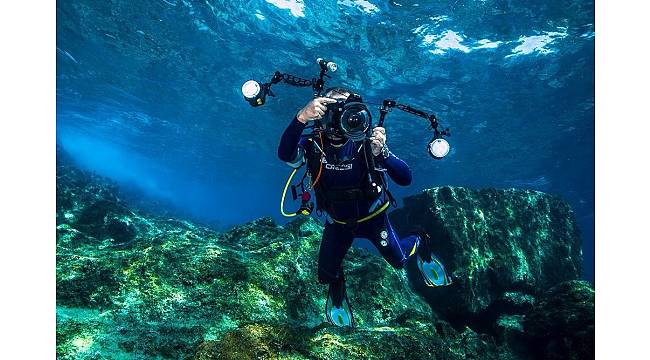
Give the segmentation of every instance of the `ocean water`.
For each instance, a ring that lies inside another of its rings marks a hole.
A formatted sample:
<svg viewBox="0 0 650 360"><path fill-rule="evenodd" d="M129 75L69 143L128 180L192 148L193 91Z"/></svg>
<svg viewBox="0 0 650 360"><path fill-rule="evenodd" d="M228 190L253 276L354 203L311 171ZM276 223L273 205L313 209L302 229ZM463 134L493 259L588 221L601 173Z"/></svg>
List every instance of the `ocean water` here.
<svg viewBox="0 0 650 360"><path fill-rule="evenodd" d="M398 199L439 185L535 189L560 195L572 205L583 236L584 278L594 282L594 2L588 1L438 1L320 0L190 1L182 0L114 1L69 0L57 2L57 143L63 146L81 166L115 180L130 197L158 211L171 213L224 228L269 215L283 224L279 209L280 192L290 169L276 157L279 138L291 118L312 96L311 89L275 85L276 98L268 98L266 105L254 109L243 100L240 89L245 80L268 81L276 70L310 79L318 75L317 57L334 60L339 67L326 84L353 88L372 104L390 98L436 114L443 126L451 128L451 153L441 161L431 159L424 148L432 136L424 120L395 110L386 119L389 148L411 166L414 178L412 186L391 188Z"/></svg>

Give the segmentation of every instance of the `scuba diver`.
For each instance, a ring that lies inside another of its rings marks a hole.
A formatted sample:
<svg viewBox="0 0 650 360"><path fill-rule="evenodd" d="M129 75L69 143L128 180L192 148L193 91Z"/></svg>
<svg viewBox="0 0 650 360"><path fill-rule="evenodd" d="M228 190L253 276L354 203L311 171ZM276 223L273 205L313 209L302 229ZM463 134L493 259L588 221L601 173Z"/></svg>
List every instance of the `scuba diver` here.
<svg viewBox="0 0 650 360"><path fill-rule="evenodd" d="M369 135L358 138L346 136L346 130L361 123L367 111L362 108L342 123L341 105L351 106L364 103L360 96L347 89L338 87L326 90L324 96L314 98L297 113L283 133L278 149L278 157L295 169L305 164L316 198L317 208L324 213L326 221L319 250L318 263L318 278L320 283L329 285L326 312L327 320L337 326L356 326L346 293L342 262L355 237L369 239L388 263L396 269L402 269L410 258L416 254L419 269L427 286L448 285L451 281L447 276L442 263L431 251L431 238L423 231L416 231L404 238L400 238L392 227L386 212L391 203L395 203L386 186L385 173L398 185L407 186L411 184L412 176L409 166L389 150L386 144L386 130L381 126L362 130ZM325 127L317 136L307 136L302 134L308 123L320 120Z"/></svg>

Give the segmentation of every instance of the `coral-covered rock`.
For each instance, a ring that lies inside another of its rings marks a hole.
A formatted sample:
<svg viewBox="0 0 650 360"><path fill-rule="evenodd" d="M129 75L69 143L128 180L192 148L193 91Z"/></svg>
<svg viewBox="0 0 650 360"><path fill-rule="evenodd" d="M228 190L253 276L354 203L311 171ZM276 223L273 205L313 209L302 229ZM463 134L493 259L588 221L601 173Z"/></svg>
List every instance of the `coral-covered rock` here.
<svg viewBox="0 0 650 360"><path fill-rule="evenodd" d="M531 337L533 346L540 358L549 359L593 359L595 342L595 293L593 287L588 282L575 280L564 282L553 287L540 299L531 312L527 315L523 324L527 335Z"/></svg>
<svg viewBox="0 0 650 360"><path fill-rule="evenodd" d="M118 197L112 186L69 165L59 164L57 175L61 201L57 203L57 354L60 359L140 358L251 359L428 359L434 356L451 359L478 358L497 358L497 354L509 354L507 349L498 346L492 339L470 331L458 332L443 322L435 325L429 305L411 289L405 272L392 269L382 258L362 249L351 248L344 264L348 280L348 293L359 327L352 331L335 328L325 322L324 310L327 288L317 282L317 254L323 227L313 219L301 219L279 227L271 218L262 218L221 234L185 221L152 216L127 207Z"/></svg>
<svg viewBox="0 0 650 360"><path fill-rule="evenodd" d="M461 334L449 328L446 334L437 333L434 325L430 323L416 328L408 327L365 327L352 331L330 327L314 328L260 325L247 325L227 333L221 340L203 342L198 349L194 360L221 359L366 359L427 360L432 358L451 359L495 359L505 360L514 358L506 348L499 347L490 336L477 334L467 327Z"/></svg>
<svg viewBox="0 0 650 360"><path fill-rule="evenodd" d="M425 296L434 310L457 326L471 325L479 331L491 331L497 318L502 314L524 314L530 307L535 296L561 281L580 278L582 260L580 238L572 210L567 203L557 197L535 191L510 189L506 190L487 189L477 190L454 187L440 187L427 190L419 194L404 199L404 207L392 213L392 218L396 227L404 232L414 227L423 227L434 239L434 250L452 274L453 285L443 288L425 288L412 262L408 267L414 285L419 292ZM506 304L513 301L517 302L515 307Z"/></svg>
<svg viewBox="0 0 650 360"><path fill-rule="evenodd" d="M443 203L428 195L407 200L407 208L396 213L396 220L403 228L409 222L426 227L437 238L436 249L454 275L454 286L422 291L415 275L391 268L382 258L363 249L352 248L345 259L348 293L359 327L353 330L337 328L325 323L324 309L327 288L317 282L317 257L323 226L313 219L300 219L279 227L271 218L263 218L222 233L182 220L152 216L128 206L119 197L114 186L63 161L57 167L57 359L169 358L176 359L507 359L530 355L518 348L532 344L552 355L559 339L548 337L548 328L567 320L571 307L554 315L538 309L537 288L566 277L575 278L579 272L575 228L569 211L560 200L539 193L478 191L457 188ZM523 329L531 329L532 336L521 339ZM532 206L528 211L515 208L525 204ZM440 207L433 216L432 203ZM411 284L429 300L418 295Z"/></svg>

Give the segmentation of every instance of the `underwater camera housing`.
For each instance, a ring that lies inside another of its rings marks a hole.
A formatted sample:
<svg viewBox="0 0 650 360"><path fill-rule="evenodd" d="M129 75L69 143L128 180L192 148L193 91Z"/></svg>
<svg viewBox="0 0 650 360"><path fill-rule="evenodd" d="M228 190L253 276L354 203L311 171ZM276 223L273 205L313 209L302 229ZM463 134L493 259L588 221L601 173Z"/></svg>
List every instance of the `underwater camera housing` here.
<svg viewBox="0 0 650 360"><path fill-rule="evenodd" d="M353 93L345 100L339 100L335 103L328 104L326 118L326 130L332 132L336 136L348 138L354 141L360 141L366 138L372 123L372 116L370 110L359 95Z"/></svg>

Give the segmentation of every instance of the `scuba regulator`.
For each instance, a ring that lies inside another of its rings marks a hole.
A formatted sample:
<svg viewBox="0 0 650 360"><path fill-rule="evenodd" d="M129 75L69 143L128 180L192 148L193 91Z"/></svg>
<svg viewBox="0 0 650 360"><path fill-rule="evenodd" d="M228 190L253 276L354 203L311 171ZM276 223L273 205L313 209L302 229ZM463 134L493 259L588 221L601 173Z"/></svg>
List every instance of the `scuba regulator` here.
<svg viewBox="0 0 650 360"><path fill-rule="evenodd" d="M338 99L335 103L328 104L326 113L322 120L315 120L314 125L307 127L312 129L314 134L318 134L323 148L322 136L323 132L336 137L349 139L353 141L361 141L368 138L372 130L372 115L370 110L359 94L350 93L345 100ZM335 72L339 69L336 63L318 57L317 62L320 68L319 76L310 80L276 71L268 83L260 83L254 80L249 80L244 83L241 90L244 98L251 106L256 107L264 105L268 96L276 97L270 88L274 85L283 82L296 87L312 87L314 98L320 97L323 92L326 77L330 78L328 71ZM393 100L385 99L380 106L380 116L377 126L383 127L386 115L395 108L428 120L430 127L434 133L432 138L427 145L427 151L432 158L439 160L445 157L449 153L450 145L444 137L452 136L449 129L439 130L439 123L436 116L417 109L405 104L400 104ZM306 190L304 184L305 175L299 184L302 193L298 195L295 184L291 186L293 200L301 199L301 206L298 211L288 214L284 212L284 201L288 187L298 168L295 168L290 175L284 188L281 203L281 211L284 216L310 215L314 207L309 192L319 180L321 168L311 185Z"/></svg>

